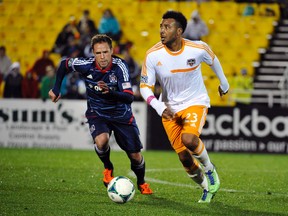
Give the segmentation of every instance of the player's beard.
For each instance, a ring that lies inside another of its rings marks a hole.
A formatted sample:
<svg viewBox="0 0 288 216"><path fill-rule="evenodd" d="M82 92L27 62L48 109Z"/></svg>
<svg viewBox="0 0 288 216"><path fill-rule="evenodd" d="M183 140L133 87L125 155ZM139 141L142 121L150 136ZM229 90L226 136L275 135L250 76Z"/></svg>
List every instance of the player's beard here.
<svg viewBox="0 0 288 216"><path fill-rule="evenodd" d="M162 38L161 36L161 41L163 45L167 46L168 48L172 48L172 46L176 41L177 39L175 35L174 37L172 37L169 41L169 38L166 42L167 37L166 36L163 40Z"/></svg>

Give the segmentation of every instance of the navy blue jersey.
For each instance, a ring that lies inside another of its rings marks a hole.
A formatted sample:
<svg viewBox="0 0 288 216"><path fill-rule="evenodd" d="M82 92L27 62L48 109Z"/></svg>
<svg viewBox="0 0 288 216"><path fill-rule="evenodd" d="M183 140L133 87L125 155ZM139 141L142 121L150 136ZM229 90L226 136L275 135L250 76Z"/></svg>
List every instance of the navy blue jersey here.
<svg viewBox="0 0 288 216"><path fill-rule="evenodd" d="M59 94L59 90L64 74L68 72L79 72L83 80L85 81L87 98L87 109L86 114L87 118L92 117L99 116L104 118L127 123L133 119L131 104L133 100L133 92L132 90L128 67L125 61L120 58L113 56L110 65L104 70L98 67L94 57L90 58L70 58L62 61L57 73L56 83L53 89L53 91L56 95ZM97 86L97 81L104 81L109 86L109 93L105 94L102 94L102 90Z"/></svg>

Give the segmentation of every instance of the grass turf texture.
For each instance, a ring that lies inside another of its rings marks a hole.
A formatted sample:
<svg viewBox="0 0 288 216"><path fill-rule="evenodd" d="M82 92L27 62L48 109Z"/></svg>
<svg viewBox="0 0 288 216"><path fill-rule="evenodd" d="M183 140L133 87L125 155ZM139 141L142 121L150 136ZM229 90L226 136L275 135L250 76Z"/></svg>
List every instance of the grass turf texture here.
<svg viewBox="0 0 288 216"><path fill-rule="evenodd" d="M177 155L171 151L149 151L143 152L146 162L146 179L154 190L154 194L150 196L144 196L137 190L133 200L125 204L116 204L109 199L102 181L102 175L103 167L93 151L61 150L31 149L12 149L0 148L0 215L70 215L96 215L103 216L107 215L140 216L151 215L164 216L177 215L181 216L192 215L288 215L288 186L288 173L287 169L288 157L284 155L258 155L244 154L210 153L211 160L217 165L219 175L221 179L221 188L211 204L198 204L197 202L203 192L188 178L180 164ZM136 178L131 174L129 162L124 152L111 152L111 158L114 164L114 176L123 175L129 177L136 185Z"/></svg>

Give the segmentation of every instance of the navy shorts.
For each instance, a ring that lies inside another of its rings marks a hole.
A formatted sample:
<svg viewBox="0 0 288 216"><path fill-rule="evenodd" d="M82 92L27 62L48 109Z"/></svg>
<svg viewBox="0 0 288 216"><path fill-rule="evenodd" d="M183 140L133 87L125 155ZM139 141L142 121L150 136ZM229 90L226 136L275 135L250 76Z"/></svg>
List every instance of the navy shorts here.
<svg viewBox="0 0 288 216"><path fill-rule="evenodd" d="M113 131L115 138L116 141L120 148L126 152L131 153L133 153L140 152L143 147L139 136L139 131L138 127L134 118L132 119L134 120L128 123L114 121L99 117L89 117L88 120L89 127L91 136L92 136L94 141L96 136L102 133L108 133L111 135L112 131Z"/></svg>

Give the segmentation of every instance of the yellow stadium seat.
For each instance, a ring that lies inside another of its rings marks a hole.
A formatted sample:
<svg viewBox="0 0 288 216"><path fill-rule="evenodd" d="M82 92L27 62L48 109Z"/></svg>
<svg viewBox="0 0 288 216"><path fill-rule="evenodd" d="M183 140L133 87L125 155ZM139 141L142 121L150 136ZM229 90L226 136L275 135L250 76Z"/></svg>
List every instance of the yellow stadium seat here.
<svg viewBox="0 0 288 216"><path fill-rule="evenodd" d="M197 2L195 1L183 1L185 2L181 2L178 6L178 10L182 12L186 17L189 20L191 17L192 12L195 10L197 10L198 6L197 8Z"/></svg>

